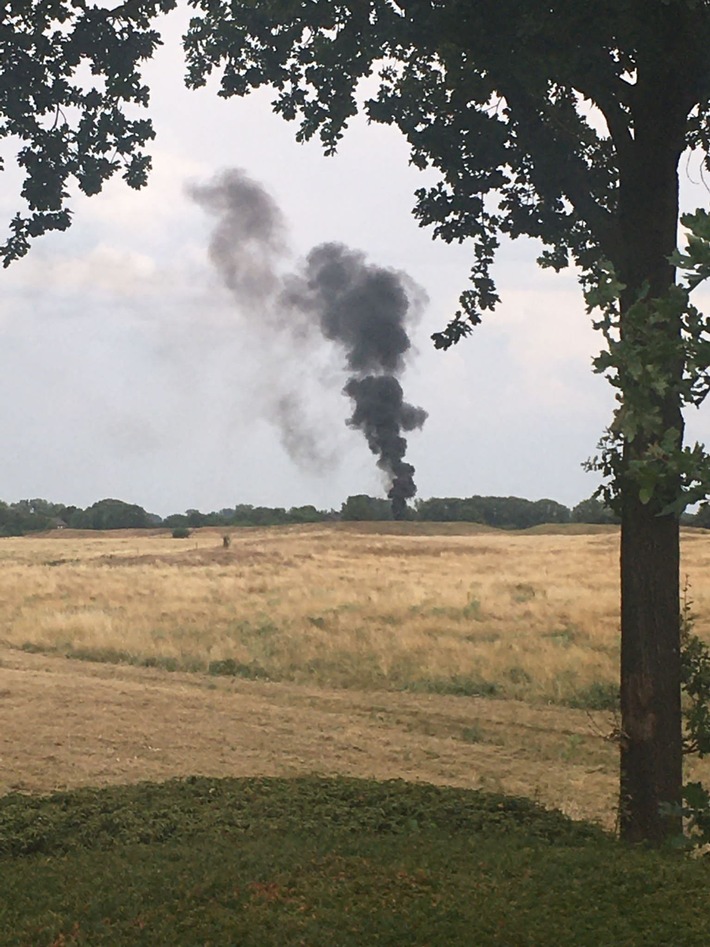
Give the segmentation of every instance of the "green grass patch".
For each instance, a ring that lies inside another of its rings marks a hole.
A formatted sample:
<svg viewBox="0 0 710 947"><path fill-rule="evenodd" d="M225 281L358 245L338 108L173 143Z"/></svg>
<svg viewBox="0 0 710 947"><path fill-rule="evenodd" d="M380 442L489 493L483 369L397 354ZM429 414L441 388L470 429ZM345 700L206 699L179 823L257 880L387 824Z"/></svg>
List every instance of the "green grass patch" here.
<svg viewBox="0 0 710 947"><path fill-rule="evenodd" d="M260 665L254 662L247 664L235 661L234 659L228 658L229 659L218 660L210 662L207 668L208 673L213 676L228 676L237 677L250 680L271 680L272 676Z"/></svg>
<svg viewBox="0 0 710 947"><path fill-rule="evenodd" d="M21 645L20 650L27 653L42 653L46 650L42 646L33 642L27 641Z"/></svg>
<svg viewBox="0 0 710 947"><path fill-rule="evenodd" d="M517 604L524 604L533 600L536 596L536 590L534 586L528 583L518 583L513 585L510 591L511 600Z"/></svg>
<svg viewBox="0 0 710 947"><path fill-rule="evenodd" d="M91 662L121 664L140 667L155 668L172 672L202 672L206 670L204 662L198 659L187 656L179 658L165 655L142 655L122 650L110 648L78 647L67 645L56 649L47 649L46 653L59 653L70 659Z"/></svg>
<svg viewBox="0 0 710 947"><path fill-rule="evenodd" d="M619 685L609 682L596 681L585 688L576 691L562 702L566 705L574 708L603 711L618 711L620 703Z"/></svg>
<svg viewBox="0 0 710 947"><path fill-rule="evenodd" d="M465 606L462 608L461 613L463 617L470 620L481 621L483 618L483 613L480 601L476 597L471 597Z"/></svg>
<svg viewBox="0 0 710 947"><path fill-rule="evenodd" d="M402 689L417 693L430 693L471 697L491 697L500 696L500 688L496 683L477 678L457 675L446 678L425 678L413 680L402 686Z"/></svg>
<svg viewBox="0 0 710 947"><path fill-rule="evenodd" d="M568 624L558 629L553 630L542 636L547 638L560 647L566 648L576 642L579 636L578 628L571 624Z"/></svg>
<svg viewBox="0 0 710 947"><path fill-rule="evenodd" d="M469 726L462 729L460 739L464 742L473 744L487 741L486 740L486 734L482 727L476 722Z"/></svg>
<svg viewBox="0 0 710 947"><path fill-rule="evenodd" d="M511 683L518 685L526 685L532 683L532 677L523 667L517 666L512 666L507 671L507 676Z"/></svg>
<svg viewBox="0 0 710 947"><path fill-rule="evenodd" d="M250 947L409 945L511 947L660 945L706 947L708 865L668 854L626 849L594 827L539 808L530 801L488 793L402 783L308 777L296 779L190 780L59 794L41 799L12 795L0 800L0 945L56 945L236 945Z"/></svg>

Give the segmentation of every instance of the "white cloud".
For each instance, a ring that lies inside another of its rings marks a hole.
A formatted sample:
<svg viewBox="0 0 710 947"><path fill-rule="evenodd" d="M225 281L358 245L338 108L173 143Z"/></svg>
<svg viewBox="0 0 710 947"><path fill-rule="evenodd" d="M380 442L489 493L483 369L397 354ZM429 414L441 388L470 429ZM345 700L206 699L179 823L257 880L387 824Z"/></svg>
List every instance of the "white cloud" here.
<svg viewBox="0 0 710 947"><path fill-rule="evenodd" d="M46 292L83 293L103 292L116 297L139 296L160 290L156 280L158 268L155 260L148 255L136 252L128 248L100 244L86 253L69 257L56 256L39 261L25 271L25 278L31 280L39 279L37 269L41 266L41 278Z"/></svg>

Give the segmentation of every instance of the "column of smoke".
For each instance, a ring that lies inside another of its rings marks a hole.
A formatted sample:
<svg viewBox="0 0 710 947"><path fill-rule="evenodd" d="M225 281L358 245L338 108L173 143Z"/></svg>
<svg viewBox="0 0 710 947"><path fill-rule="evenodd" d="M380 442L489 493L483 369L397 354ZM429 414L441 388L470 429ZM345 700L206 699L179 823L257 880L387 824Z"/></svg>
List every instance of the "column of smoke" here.
<svg viewBox="0 0 710 947"><path fill-rule="evenodd" d="M315 438L327 443L328 430L312 431L303 422L298 390L288 390L287 379L292 377L281 364L273 364L269 355L286 340L290 357L306 365L319 335L335 343L343 351L349 378L342 392L353 401L353 412L347 424L362 431L379 467L386 473L394 518L406 516L407 500L415 496L414 467L404 460L408 443L402 434L422 427L428 413L405 402L399 379L411 346L406 325L418 315L426 296L406 274L368 264L363 254L337 243L322 244L311 250L303 264L284 274L278 270L288 257L283 216L269 193L239 170L229 170L208 184L190 187L189 194L204 209L218 218L209 246L210 258L246 317L245 324L257 338L257 344L266 347L263 365L271 367L275 394L272 404L274 419L280 424L287 448L299 459L303 456L303 441Z"/></svg>

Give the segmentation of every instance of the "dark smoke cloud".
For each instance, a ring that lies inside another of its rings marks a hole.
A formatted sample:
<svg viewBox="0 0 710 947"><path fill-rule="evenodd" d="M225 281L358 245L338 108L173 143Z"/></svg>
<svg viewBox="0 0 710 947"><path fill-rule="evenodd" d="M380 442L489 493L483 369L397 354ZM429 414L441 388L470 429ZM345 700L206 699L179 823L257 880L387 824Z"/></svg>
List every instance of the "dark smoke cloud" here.
<svg viewBox="0 0 710 947"><path fill-rule="evenodd" d="M407 445L406 439L400 435L401 430L410 431L421 427L427 417L427 412L404 402L402 387L393 375L369 376L361 378L353 377L347 383L343 391L355 402L355 409L347 424L362 430L372 453L378 456L377 464L391 476L392 482L388 495L392 501L392 508L395 519L404 518L406 511L406 501L416 494L414 479L414 467L404 461Z"/></svg>
<svg viewBox="0 0 710 947"><path fill-rule="evenodd" d="M396 375L404 369L404 356L411 346L405 326L410 307L410 300L400 273L366 264L364 254L339 244L330 243L318 246L309 253L306 263L306 279L313 292L313 304L319 314L321 329L326 338L339 342L345 349L348 369L357 373L380 371Z"/></svg>
<svg viewBox="0 0 710 947"><path fill-rule="evenodd" d="M427 416L426 411L406 403L397 377L405 367L405 356L412 345L405 327L413 306L418 306L417 289L402 273L368 264L363 254L339 244L329 243L314 248L307 257L304 277L311 294L311 306L318 318L323 335L343 347L348 368L353 375L342 390L354 401L354 411L347 424L363 431L370 449L378 458L377 464L387 474L391 484L388 492L395 518L403 518L406 512L406 501L416 494L413 466L404 462L407 442L400 432L421 428Z"/></svg>
<svg viewBox="0 0 710 947"><path fill-rule="evenodd" d="M413 466L404 460L408 443L401 433L421 428L428 413L405 402L399 380L411 345L406 326L417 318L426 300L424 292L405 274L368 263L363 253L334 242L313 247L303 264L286 273L279 270L288 255L283 217L277 205L264 189L237 169L219 175L210 184L191 187L189 193L202 208L219 218L209 244L210 257L243 312L248 307L247 318L265 347L264 364L274 364L273 352L280 347L283 357L270 376L275 383L270 405L271 416L281 428L284 445L295 460L320 462L321 444L329 440L329 431L307 423L302 392L311 378L308 369L318 337L327 339L341 350L350 377L342 391L353 401L353 412L347 424L362 431L370 448L387 477L394 516L401 519L406 513L406 502L416 494ZM297 361L300 373L297 379L292 372Z"/></svg>
<svg viewBox="0 0 710 947"><path fill-rule="evenodd" d="M210 184L188 186L188 193L199 206L219 219L209 242L209 256L228 288L243 302L262 302L279 289L276 265L287 253L286 228L282 213L273 198L259 185L237 168L220 173Z"/></svg>

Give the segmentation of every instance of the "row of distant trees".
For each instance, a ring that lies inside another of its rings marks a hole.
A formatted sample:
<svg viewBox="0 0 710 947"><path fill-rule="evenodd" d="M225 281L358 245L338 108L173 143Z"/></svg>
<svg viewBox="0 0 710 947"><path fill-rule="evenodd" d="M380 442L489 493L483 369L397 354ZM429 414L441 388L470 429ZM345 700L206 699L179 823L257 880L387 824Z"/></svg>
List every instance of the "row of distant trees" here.
<svg viewBox="0 0 710 947"><path fill-rule="evenodd" d="M23 500L9 504L0 501L0 536L16 535L59 528L106 530L128 528L162 528L237 527L304 524L339 520L348 521L386 521L392 519L391 503L387 500L362 494L348 497L339 510L320 510L311 505L287 508L257 506L242 504L207 513L193 509L163 517L148 512L140 506L115 499L103 499L84 509L40 499ZM617 522L617 518L598 498L588 498L572 508L548 499L533 501L517 497L495 497L474 496L466 498L433 498L415 501L408 514L410 521L478 523L504 529L523 529L538 525L566 523L609 524ZM705 505L695 514L686 514L683 519L687 525L710 528L710 506Z"/></svg>
<svg viewBox="0 0 710 947"><path fill-rule="evenodd" d="M466 498L432 498L425 500L417 500L409 511L409 519L416 521L443 522L466 522L482 524L504 529L523 529L538 525L575 522L601 524L619 522L612 511L596 498L586 500L571 509L564 505L549 499L533 501L517 497L477 496ZM349 497L341 508L340 518L346 520L388 520L393 518L388 500L359 495Z"/></svg>

